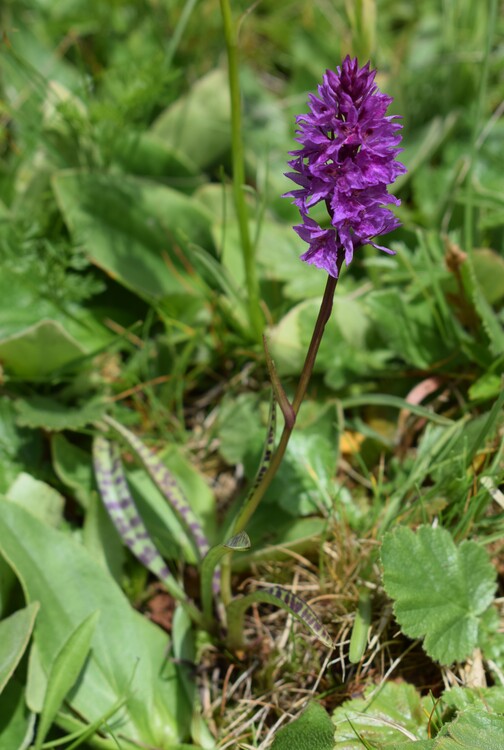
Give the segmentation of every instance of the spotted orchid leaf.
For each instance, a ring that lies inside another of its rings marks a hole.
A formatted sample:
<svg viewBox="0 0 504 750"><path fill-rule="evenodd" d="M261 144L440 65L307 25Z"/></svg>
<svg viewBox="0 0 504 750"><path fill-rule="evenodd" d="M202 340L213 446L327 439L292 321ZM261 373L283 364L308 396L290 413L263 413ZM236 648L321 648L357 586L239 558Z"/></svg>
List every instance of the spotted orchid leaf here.
<svg viewBox="0 0 504 750"><path fill-rule="evenodd" d="M96 478L102 499L112 521L123 541L140 562L163 582L170 593L178 600L185 603L193 610L193 606L188 602L184 590L174 578L153 542L138 512L134 501L129 489L123 468L119 449L117 445L98 434L93 441L93 460Z"/></svg>
<svg viewBox="0 0 504 750"><path fill-rule="evenodd" d="M232 649L240 648L243 644L243 620L245 612L252 604L262 602L272 604L288 612L301 622L326 646L333 648L334 644L326 629L314 611L303 599L277 584L266 589L262 589L238 599L233 600L227 608L228 626L228 646Z"/></svg>
<svg viewBox="0 0 504 750"><path fill-rule="evenodd" d="M111 417L107 416L104 421L127 442L150 476L153 481L187 529L194 541L201 559L205 556L210 546L200 522L194 513L182 489L164 463L133 433Z"/></svg>
<svg viewBox="0 0 504 750"><path fill-rule="evenodd" d="M276 432L276 398L274 392L272 392L269 412L266 438L259 466L253 483L237 517L232 525L234 530L242 530L246 524L251 514L252 510L251 500L252 502L256 490L261 483L264 476L271 462Z"/></svg>

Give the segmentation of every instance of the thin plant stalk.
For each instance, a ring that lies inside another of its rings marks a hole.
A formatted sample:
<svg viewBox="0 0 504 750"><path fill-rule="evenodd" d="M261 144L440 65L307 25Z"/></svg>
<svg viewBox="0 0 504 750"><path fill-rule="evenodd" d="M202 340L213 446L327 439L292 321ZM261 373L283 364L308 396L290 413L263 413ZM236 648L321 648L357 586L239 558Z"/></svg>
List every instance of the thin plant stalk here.
<svg viewBox="0 0 504 750"><path fill-rule="evenodd" d="M255 249L251 241L248 222L248 213L244 190L245 180L244 154L243 149L241 113L241 101L239 76L237 27L233 20L230 0L220 0L228 62L228 71L231 106L231 127L232 149L233 183L234 198L240 234L247 291L249 319L254 338L259 340L261 335L264 321L260 306L259 295L259 287L256 269Z"/></svg>
<svg viewBox="0 0 504 750"><path fill-rule="evenodd" d="M321 340L332 310L334 293L336 288L337 279L329 275L326 285L319 312L301 375L292 404L293 413L296 418L310 381ZM248 502L242 509L234 523L233 533L236 534L243 530L249 521L277 472L282 460L296 422L289 424L285 424L281 437L270 464L255 492Z"/></svg>
<svg viewBox="0 0 504 750"><path fill-rule="evenodd" d="M478 149L478 143L488 82L489 62L498 9L498 0L490 0L487 21L487 31L482 69L480 79L476 110L474 114L472 140L466 177L466 199L464 209L464 248L471 257L473 248L474 238L473 213L474 209L474 193L472 181L474 166Z"/></svg>
<svg viewBox="0 0 504 750"><path fill-rule="evenodd" d="M308 387L324 331L331 314L334 295L338 279L332 276L328 277L319 312L303 368L292 405L294 420L285 423L281 437L268 468L253 494L235 519L232 530L232 534L237 534L244 530L251 517L255 511L277 472L286 450L291 435L295 425L295 421ZM231 601L230 571L230 556L223 560L221 568L221 598L226 607ZM342 266L343 256L338 261L338 270Z"/></svg>

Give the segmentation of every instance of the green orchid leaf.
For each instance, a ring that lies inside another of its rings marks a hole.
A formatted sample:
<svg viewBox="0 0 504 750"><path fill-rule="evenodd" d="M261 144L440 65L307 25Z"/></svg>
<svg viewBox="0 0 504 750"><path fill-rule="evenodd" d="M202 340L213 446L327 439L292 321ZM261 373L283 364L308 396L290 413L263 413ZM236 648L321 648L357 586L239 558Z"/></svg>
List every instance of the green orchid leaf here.
<svg viewBox="0 0 504 750"><path fill-rule="evenodd" d="M384 537L382 549L383 579L385 590L394 601L394 614L404 633L411 638L424 638L424 648L431 658L446 664L462 660L469 655L477 644L479 624L482 616L494 599L496 573L485 550L472 541L464 541L457 547L450 533L443 528L419 527L416 533L405 527L399 527Z"/></svg>

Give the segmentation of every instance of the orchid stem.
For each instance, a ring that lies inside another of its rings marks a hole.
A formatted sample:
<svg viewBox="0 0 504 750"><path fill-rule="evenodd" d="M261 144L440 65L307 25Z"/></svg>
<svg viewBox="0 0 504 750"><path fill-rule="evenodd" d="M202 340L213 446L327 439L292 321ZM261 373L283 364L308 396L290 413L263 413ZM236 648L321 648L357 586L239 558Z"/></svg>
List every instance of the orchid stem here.
<svg viewBox="0 0 504 750"><path fill-rule="evenodd" d="M291 435L295 425L295 419L306 393L313 370L316 358L325 328L332 310L334 293L336 288L337 279L329 275L320 308L303 368L292 405L294 420L290 423L285 424L280 440L269 466L256 490L237 517L233 527L233 534L237 534L244 529L272 481L280 465L286 450ZM338 271L341 265L340 261Z"/></svg>

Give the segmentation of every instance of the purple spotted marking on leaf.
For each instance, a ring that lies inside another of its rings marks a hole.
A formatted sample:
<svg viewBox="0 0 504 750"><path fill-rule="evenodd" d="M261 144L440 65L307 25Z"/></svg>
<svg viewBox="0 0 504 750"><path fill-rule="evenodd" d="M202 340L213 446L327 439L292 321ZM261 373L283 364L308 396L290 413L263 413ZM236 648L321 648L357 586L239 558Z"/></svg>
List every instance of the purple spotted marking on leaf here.
<svg viewBox="0 0 504 750"><path fill-rule="evenodd" d="M167 585L168 590L177 595L186 598L180 586L174 579L159 552L152 541L148 532L138 512L133 499L130 493L124 473L118 446L101 436L96 436L93 442L93 462L97 482L104 505L107 510L112 521L123 541L142 564Z"/></svg>
<svg viewBox="0 0 504 750"><path fill-rule="evenodd" d="M240 512L242 512L252 498L257 488L260 484L270 464L272 458L276 431L276 397L272 391L268 421L268 425L266 438L262 456L259 465L252 487L250 489L246 499Z"/></svg>
<svg viewBox="0 0 504 750"><path fill-rule="evenodd" d="M190 533L194 541L201 560L209 550L209 544L202 527L191 507L183 491L167 468L149 448L133 433L111 417L105 417L105 420L112 429L121 435L127 442L147 471L154 482Z"/></svg>
<svg viewBox="0 0 504 750"><path fill-rule="evenodd" d="M334 644L325 627L311 607L301 598L278 585L258 590L241 598L234 599L228 607L228 618L229 628L228 639L233 648L242 643L243 623L243 617L246 609L255 603L262 602L270 603L279 606L289 612L297 619L306 625L318 638L321 642L333 649Z"/></svg>

